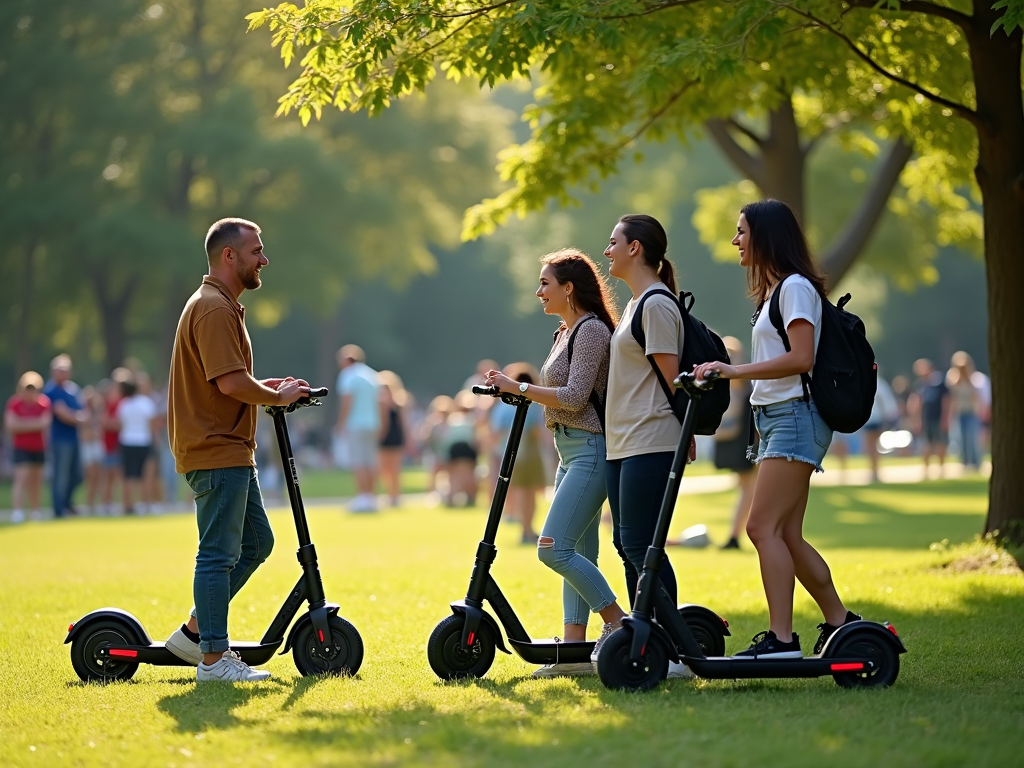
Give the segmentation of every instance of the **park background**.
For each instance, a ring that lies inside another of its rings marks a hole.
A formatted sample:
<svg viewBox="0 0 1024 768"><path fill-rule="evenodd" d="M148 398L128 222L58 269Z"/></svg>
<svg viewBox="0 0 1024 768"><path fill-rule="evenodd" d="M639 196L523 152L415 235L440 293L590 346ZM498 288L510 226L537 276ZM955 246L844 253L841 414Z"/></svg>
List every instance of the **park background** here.
<svg viewBox="0 0 1024 768"><path fill-rule="evenodd" d="M335 376L334 351L343 343L360 343L374 368L396 370L419 401L456 391L481 357L541 362L555 327L532 298L540 255L573 244L598 257L618 215L644 210L664 220L681 284L697 294L696 314L722 333L747 338L751 307L725 234L734 227L735 202L759 195L704 129L633 144L599 185L571 187L578 206L557 200L476 240L462 242L463 211L505 188L495 172L499 150L531 136L519 113L536 98L523 83L487 89L438 79L420 96L397 100L378 117L327 109L305 128L295 115L273 117L297 70L284 69L265 29L246 34L244 16L259 8L236 0L53 2L11 0L0 7L0 260L0 377L11 386L25 369L43 370L58 351L72 354L79 383L95 382L130 357L161 382L180 308L206 271L201 236L220 215L242 215L261 223L270 263L261 291L244 296L258 375L296 374L330 386ZM158 638L171 631L189 606L194 527L188 515L86 519L0 528L0 759L10 765L558 765L583 759L591 763L857 765L1012 765L1021 758L1023 661L1019 640L1024 578L1003 550L974 537L984 529L989 483L973 477L903 484L825 487L812 490L807 535L825 551L845 597L875 618L893 620L910 650L895 688L848 694L828 681L669 682L648 698L609 693L594 679L537 681L520 659L500 657L484 681L441 686L428 671L423 648L428 632L463 590L483 515L414 504L376 516L352 518L337 504L309 505L328 594L367 639L367 664L355 680L299 679L287 657L271 661L274 684L213 691L194 688L187 671L144 669L127 685L81 686L61 644L68 623L105 604L133 610ZM954 350L968 350L982 371L989 370L985 270L979 238L980 200L965 183L958 238L939 225L950 214L897 183L872 238L838 288L855 294L851 308L865 318L884 376L907 374L915 357L931 357L942 370ZM888 151L884 141L854 119L816 140L807 170L806 222L814 247L823 252L867 192ZM731 559L713 550L672 553L687 599L714 607L731 621L733 653L763 624L765 614L755 558L749 548ZM530 630L544 636L559 628L558 584L503 526L497 575ZM249 637L269 620L295 576L289 515L274 509L278 549L235 606L231 633ZM718 542L725 537L733 495L683 497L672 532L703 522ZM799 591L795 619L805 635L821 617ZM601 565L621 593L621 576L605 530ZM763 131L770 117L752 102L745 125Z"/></svg>

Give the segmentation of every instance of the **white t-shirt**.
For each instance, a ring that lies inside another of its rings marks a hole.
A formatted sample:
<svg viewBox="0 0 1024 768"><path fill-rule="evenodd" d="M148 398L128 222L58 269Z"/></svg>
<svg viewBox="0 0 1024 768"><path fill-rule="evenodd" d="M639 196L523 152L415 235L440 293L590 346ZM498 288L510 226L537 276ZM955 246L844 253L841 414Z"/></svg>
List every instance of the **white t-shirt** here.
<svg viewBox="0 0 1024 768"><path fill-rule="evenodd" d="M122 445L139 447L150 446L152 442L151 420L157 415L156 406L150 398L142 394L136 394L130 397L122 399L117 406L117 417L121 424L119 435L119 441Z"/></svg>
<svg viewBox="0 0 1024 768"><path fill-rule="evenodd" d="M819 294L810 281L799 275L791 275L783 284L779 304L784 326L787 330L795 320L802 319L812 323L814 327L814 350L816 354L820 336L822 307ZM781 338L769 319L771 296L777 288L777 283L769 292L759 316L753 328L751 363L759 363L784 355L786 350ZM762 406L804 396L800 375L795 375L778 379L754 380L750 401L752 405Z"/></svg>
<svg viewBox="0 0 1024 768"><path fill-rule="evenodd" d="M646 355L662 353L682 355L684 332L679 306L667 296L655 295L645 301L642 323L646 340L646 349L642 348L633 337L630 326L639 298L628 301L619 323L611 337L606 412L606 442L607 458L612 460L651 453L676 451L681 427ZM659 282L649 287L644 293L657 289L668 290L665 285Z"/></svg>

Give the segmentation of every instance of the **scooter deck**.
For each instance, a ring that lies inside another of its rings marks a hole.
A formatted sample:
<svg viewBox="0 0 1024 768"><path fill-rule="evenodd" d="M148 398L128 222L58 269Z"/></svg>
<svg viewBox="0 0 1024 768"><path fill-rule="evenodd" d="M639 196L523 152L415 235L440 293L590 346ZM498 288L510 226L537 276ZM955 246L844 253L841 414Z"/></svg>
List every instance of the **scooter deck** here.
<svg viewBox="0 0 1024 768"><path fill-rule="evenodd" d="M683 656L682 660L697 676L707 679L793 678L811 678L844 673L869 671L874 668L873 662L863 657L835 657L825 658L814 656L797 659L738 659L734 657L711 657L699 659Z"/></svg>
<svg viewBox="0 0 1024 768"><path fill-rule="evenodd" d="M595 643L591 641L563 641L551 638L520 641L509 638L508 642L516 653L527 663L540 665L562 663L589 663Z"/></svg>
<svg viewBox="0 0 1024 768"><path fill-rule="evenodd" d="M142 663L160 666L196 666L182 659L166 648L164 642L154 642L148 645L113 644L99 650L97 655L132 663ZM256 666L268 663L282 642L264 645L256 642L231 642L231 649L239 654L243 662L251 666Z"/></svg>

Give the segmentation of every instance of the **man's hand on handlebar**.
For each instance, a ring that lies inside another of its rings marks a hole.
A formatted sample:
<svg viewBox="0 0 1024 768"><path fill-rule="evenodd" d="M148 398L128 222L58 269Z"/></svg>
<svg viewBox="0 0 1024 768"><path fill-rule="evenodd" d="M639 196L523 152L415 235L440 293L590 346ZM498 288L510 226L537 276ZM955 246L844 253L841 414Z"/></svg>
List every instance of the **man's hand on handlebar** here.
<svg viewBox="0 0 1024 768"><path fill-rule="evenodd" d="M305 380L300 379L296 379L293 377L285 377L283 378L270 378L262 380L261 383L271 389L278 390L282 384L289 382L296 381L302 385L309 386Z"/></svg>
<svg viewBox="0 0 1024 768"><path fill-rule="evenodd" d="M288 405L309 396L310 388L307 382L289 377L280 381L276 387L279 398L278 405Z"/></svg>

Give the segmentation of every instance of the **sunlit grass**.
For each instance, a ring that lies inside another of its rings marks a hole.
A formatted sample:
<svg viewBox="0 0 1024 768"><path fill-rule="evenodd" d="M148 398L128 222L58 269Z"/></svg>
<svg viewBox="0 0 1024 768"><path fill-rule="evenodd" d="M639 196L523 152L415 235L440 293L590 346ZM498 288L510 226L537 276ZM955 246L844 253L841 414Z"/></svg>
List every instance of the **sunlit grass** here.
<svg viewBox="0 0 1024 768"><path fill-rule="evenodd" d="M131 683L80 685L63 642L68 624L92 609L115 604L136 614L155 638L163 639L188 613L196 532L188 515L136 519L106 518L0 528L0 764L18 766L373 766L768 765L1013 765L1019 761L1024 731L1024 658L1018 633L1024 616L1024 576L943 570L950 553L928 550L931 541L968 541L983 525L985 482L971 480L876 488L813 489L806 522L810 538L822 546L844 598L854 610L895 623L908 648L897 685L885 691L844 691L829 680L667 682L649 695L608 693L595 678L534 680L522 659L501 655L483 680L442 685L428 669L424 647L432 627L450 612L446 604L464 594L484 517L480 510L449 510L411 506L373 516L348 516L338 508L310 503L311 526L329 599L336 601L365 638L366 661L355 679L301 679L288 655L269 662L274 678L264 684L197 687L187 668L141 668ZM741 648L768 623L755 556L749 546L738 552L672 549L682 600L707 604L731 621L730 652ZM494 573L529 630L539 637L561 632L560 583L519 540L515 525L501 527ZM298 575L290 514L276 509L277 550L232 604L231 633L241 639L257 639ZM672 532L701 521L720 543L728 527L732 494L683 497ZM809 649L819 617L807 595L797 590L796 627ZM622 595L621 569L604 530L601 567Z"/></svg>

